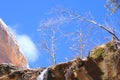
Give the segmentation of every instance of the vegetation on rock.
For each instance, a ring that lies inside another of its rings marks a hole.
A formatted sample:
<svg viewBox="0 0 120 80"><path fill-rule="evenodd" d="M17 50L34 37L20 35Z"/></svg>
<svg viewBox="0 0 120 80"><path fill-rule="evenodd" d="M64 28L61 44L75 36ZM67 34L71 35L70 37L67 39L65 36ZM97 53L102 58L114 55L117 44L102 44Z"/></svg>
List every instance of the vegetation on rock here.
<svg viewBox="0 0 120 80"><path fill-rule="evenodd" d="M96 59L100 57L100 55L101 57L105 50L104 49L104 48L99 47L97 48L91 53L90 57L93 57L91 58Z"/></svg>

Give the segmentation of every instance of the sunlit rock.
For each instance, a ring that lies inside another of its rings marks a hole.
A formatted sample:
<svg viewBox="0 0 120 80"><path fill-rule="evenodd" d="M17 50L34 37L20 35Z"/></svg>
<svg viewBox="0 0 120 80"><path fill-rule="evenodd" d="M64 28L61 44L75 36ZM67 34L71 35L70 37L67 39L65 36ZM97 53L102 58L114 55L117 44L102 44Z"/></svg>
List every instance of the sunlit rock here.
<svg viewBox="0 0 120 80"><path fill-rule="evenodd" d="M8 28L6 24L1 20L3 19L0 19L0 63L10 63L15 65L16 66L23 68L28 68L28 63L26 59L21 52L18 45L16 40L12 33L11 32Z"/></svg>
<svg viewBox="0 0 120 80"><path fill-rule="evenodd" d="M119 41L117 42L113 40L107 43L97 47L94 49L90 51L89 56L83 59L81 59L78 57L72 60L67 62L61 63L48 67L48 68L26 69L24 68L27 68L27 62L26 60L20 51L16 41L14 37L8 29L6 25L0 20L0 59L0 63L4 63L5 64L0 64L0 80L120 80L120 43ZM39 62L38 64L40 64ZM12 65L13 64L15 65Z"/></svg>

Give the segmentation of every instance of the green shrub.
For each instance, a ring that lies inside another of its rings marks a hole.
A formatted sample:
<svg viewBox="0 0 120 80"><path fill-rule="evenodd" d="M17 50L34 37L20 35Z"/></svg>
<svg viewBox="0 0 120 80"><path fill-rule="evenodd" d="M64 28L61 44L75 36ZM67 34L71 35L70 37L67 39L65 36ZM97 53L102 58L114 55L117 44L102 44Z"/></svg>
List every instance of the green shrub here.
<svg viewBox="0 0 120 80"><path fill-rule="evenodd" d="M96 49L95 49L92 54L91 57L95 59L103 55L101 54L104 53L105 50L103 50L105 49L100 47Z"/></svg>

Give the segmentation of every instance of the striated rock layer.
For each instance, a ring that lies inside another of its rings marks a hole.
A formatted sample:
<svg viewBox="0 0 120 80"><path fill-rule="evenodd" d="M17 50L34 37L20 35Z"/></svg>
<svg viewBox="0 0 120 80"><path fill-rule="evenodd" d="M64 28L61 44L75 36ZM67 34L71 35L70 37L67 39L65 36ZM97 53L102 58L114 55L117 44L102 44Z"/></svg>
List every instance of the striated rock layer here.
<svg viewBox="0 0 120 80"><path fill-rule="evenodd" d="M17 44L15 37L14 37L4 22L0 19L0 63L9 63L14 64L14 65L19 67L26 68L28 67L28 64L26 59L21 52L18 45Z"/></svg>

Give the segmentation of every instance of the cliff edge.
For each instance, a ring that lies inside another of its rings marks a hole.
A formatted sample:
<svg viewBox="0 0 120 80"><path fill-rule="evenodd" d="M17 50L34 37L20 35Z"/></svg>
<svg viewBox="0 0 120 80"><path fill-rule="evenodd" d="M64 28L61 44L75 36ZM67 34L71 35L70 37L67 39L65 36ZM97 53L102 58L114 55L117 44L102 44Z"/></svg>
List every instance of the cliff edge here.
<svg viewBox="0 0 120 80"><path fill-rule="evenodd" d="M23 55L19 48L19 47L16 40L14 36L8 28L6 24L1 20L3 19L0 19L0 63L9 63L14 64L14 65L19 67L26 68L28 67L28 63L26 59Z"/></svg>

